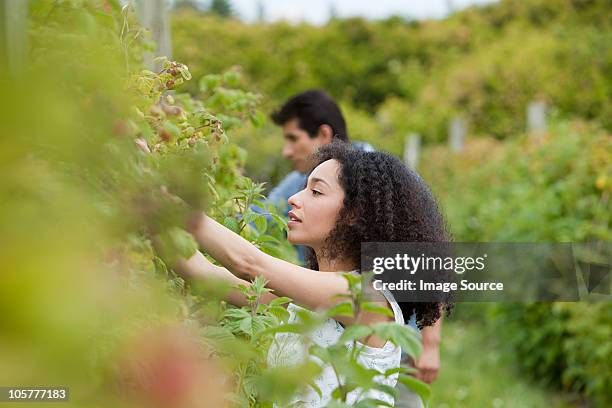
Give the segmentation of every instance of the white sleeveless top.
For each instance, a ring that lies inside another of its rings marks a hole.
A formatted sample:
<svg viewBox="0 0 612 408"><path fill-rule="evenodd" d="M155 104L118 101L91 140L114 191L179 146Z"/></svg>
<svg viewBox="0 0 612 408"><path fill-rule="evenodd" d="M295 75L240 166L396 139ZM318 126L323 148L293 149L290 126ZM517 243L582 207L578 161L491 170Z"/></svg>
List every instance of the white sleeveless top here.
<svg viewBox="0 0 612 408"><path fill-rule="evenodd" d="M303 335L292 333L277 333L268 353L267 358L268 365L272 367L289 366L303 363L308 355L308 345ZM309 385L303 392L296 394L287 406L312 408L325 407L330 400L332 391L338 386L337 379L330 365L322 365L322 372L314 381L321 391L322 397ZM375 369L380 372L399 367L401 358L401 349L388 340L381 349L357 343L364 348L358 357L359 363L365 367ZM309 336L315 344L325 347L336 343L345 329L335 320L330 318ZM360 388L348 393L347 403L352 404L358 402L358 398L376 398L393 405L394 401L391 396L375 389L362 394ZM395 322L404 325L404 319L400 308L390 292L381 291L391 306L395 317ZM290 314L288 323L300 322L296 314L296 310L307 310L291 302L287 308ZM386 378L382 375L376 378L379 383L388 385L392 387L396 386L398 373ZM311 360L321 365L322 361L316 357L310 356ZM351 350L353 344L350 342L345 345Z"/></svg>

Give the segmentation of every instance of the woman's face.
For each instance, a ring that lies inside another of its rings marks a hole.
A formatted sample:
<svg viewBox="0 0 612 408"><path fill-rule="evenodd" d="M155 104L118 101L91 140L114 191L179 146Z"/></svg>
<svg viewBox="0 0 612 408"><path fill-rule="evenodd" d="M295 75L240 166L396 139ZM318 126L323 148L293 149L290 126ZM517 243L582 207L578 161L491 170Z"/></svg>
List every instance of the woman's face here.
<svg viewBox="0 0 612 408"><path fill-rule="evenodd" d="M305 189L288 198L288 202L292 209L289 213L288 232L288 240L293 244L300 244L309 246L315 249L320 248L334 227L345 196L344 191L340 185L338 178L340 166L336 160L331 159L319 164L310 175Z"/></svg>

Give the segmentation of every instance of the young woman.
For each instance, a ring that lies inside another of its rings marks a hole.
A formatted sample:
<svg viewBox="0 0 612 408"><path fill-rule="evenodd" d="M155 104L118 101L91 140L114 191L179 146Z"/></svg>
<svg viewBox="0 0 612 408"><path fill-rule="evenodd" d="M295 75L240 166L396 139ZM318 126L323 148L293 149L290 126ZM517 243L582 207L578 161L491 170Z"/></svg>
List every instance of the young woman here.
<svg viewBox="0 0 612 408"><path fill-rule="evenodd" d="M226 268L214 266L199 252L187 261L180 262L179 269L187 277L215 276L236 284L247 284L255 276L263 276L274 293L265 295L263 301L267 302L278 296L287 296L294 300L287 307L290 313L290 322L296 319L296 311L300 309L315 310L330 307L341 300L336 295L348 292L348 284L339 272L359 273L360 261L360 244L367 241L440 242L448 241L445 222L430 191L423 181L393 156L379 152L363 152L341 143L335 143L320 148L315 158L316 166L309 175L306 187L287 201L293 209L289 212L288 239L291 243L305 245L308 249L307 259L309 268L298 266L266 254L238 235L203 214L194 219L190 228L200 246ZM419 327L431 325L440 317L441 305L436 303L397 303L389 292L379 293L375 302L393 312L394 318L366 311L355 317L338 316L328 320L321 329L316 331L314 341L320 344L334 344L346 326L358 323L368 325L391 320L401 324L415 311ZM400 366L401 350L390 342L372 336L361 340L365 346L359 362L365 366L383 371ZM304 355L296 335L278 335L276 345L269 351L269 364L274 365L298 363ZM328 367L324 367L322 375L315 381L323 393L322 398L313 390L295 397L309 407L325 406L338 382ZM229 293L227 300L239 306L246 304L246 299L238 290ZM366 395L393 403L386 394L379 393ZM359 392L349 393L349 402L355 402ZM381 380L394 387L396 378Z"/></svg>

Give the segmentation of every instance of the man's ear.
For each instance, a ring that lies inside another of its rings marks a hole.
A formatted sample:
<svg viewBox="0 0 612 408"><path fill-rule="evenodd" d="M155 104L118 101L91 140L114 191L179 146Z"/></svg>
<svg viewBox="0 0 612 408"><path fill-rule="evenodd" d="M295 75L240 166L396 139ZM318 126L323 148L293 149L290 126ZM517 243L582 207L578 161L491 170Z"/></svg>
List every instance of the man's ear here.
<svg viewBox="0 0 612 408"><path fill-rule="evenodd" d="M321 144L327 144L332 142L333 138L333 132L332 127L326 124L324 124L319 127L317 136L321 139Z"/></svg>

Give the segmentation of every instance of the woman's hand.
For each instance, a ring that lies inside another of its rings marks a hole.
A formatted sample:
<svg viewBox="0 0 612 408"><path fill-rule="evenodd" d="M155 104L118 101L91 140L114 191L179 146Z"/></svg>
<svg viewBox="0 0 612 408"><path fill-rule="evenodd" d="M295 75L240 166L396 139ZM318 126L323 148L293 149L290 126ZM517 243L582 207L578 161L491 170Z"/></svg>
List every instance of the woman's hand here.
<svg viewBox="0 0 612 408"><path fill-rule="evenodd" d="M202 249L235 275L248 280L254 279L258 274L260 264L262 259L265 254L251 243L236 233L232 231L200 211L193 214L188 221L187 229L194 237Z"/></svg>
<svg viewBox="0 0 612 408"><path fill-rule="evenodd" d="M440 345L442 326L442 316L431 326L424 327L421 332L423 340L423 350L421 355L414 364L414 367L419 370L416 376L417 378L429 384L433 383L437 378L440 365Z"/></svg>
<svg viewBox="0 0 612 408"><path fill-rule="evenodd" d="M437 378L440 365L439 347L431 345L430 346L424 345L423 351L421 355L417 360L414 365L418 372L416 375L417 378L426 383L429 384L433 383Z"/></svg>

